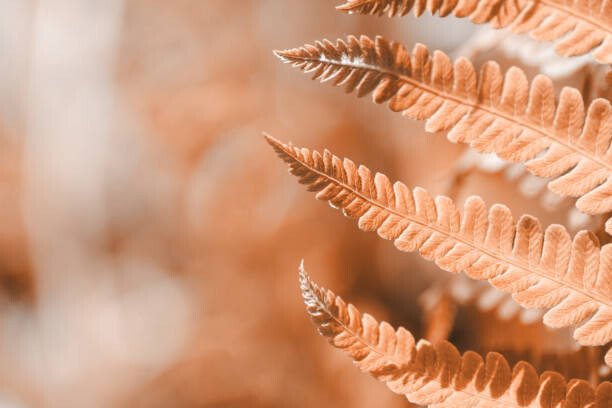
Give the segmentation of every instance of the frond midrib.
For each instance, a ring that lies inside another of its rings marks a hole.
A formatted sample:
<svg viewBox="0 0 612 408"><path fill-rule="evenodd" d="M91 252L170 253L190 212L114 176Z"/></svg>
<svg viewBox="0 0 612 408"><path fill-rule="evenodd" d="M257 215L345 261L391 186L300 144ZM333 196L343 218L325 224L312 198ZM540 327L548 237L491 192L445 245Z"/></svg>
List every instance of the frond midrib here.
<svg viewBox="0 0 612 408"><path fill-rule="evenodd" d="M583 13L579 10L573 9L564 4L549 0L528 0L523 3L536 6L541 5L559 11L575 18L595 28L605 32L608 36L612 34L612 27L608 27L604 22L593 18L589 15ZM454 10L455 6L451 12L454 16ZM428 5L426 9L431 12ZM375 4L376 0L373 0L371 2ZM409 8L412 9L414 5ZM469 17L469 15L464 17Z"/></svg>
<svg viewBox="0 0 612 408"><path fill-rule="evenodd" d="M535 1L531 0L530 3L537 5L538 3L543 4L547 6L564 12L577 18L578 19L583 21L606 32L608 36L612 34L612 28L608 27L607 25L603 25L604 23L597 20L593 20L590 16L584 14L580 11L575 10L570 8L563 4L557 3L553 1L547 0L541 0Z"/></svg>
<svg viewBox="0 0 612 408"><path fill-rule="evenodd" d="M532 125L531 123L518 120L513 116L507 114L492 107L480 104L476 104L468 100L459 97L455 95L440 91L408 76L386 69L377 66L364 63L360 64L343 63L334 60L293 56L288 60L299 60L323 63L328 64L355 69L364 69L384 74L393 76L401 81L411 84L425 91L438 96L443 99L454 101L456 103L470 107L470 108L480 110L501 118L518 125L529 129L563 146L589 160L606 169L608 174L606 180L612 172L612 164L599 159L597 155L593 155L578 146L567 142L555 136L552 136L541 129Z"/></svg>
<svg viewBox="0 0 612 408"><path fill-rule="evenodd" d="M460 235L440 229L438 226L426 223L411 215L400 212L388 207L384 204L373 198L367 196L342 181L311 166L293 155L289 155L294 159L311 171L331 180L343 188L348 190L365 201L383 210L395 215L408 221L433 230L454 240L464 244L477 251L481 252L502 263L505 263L520 269L528 273L532 273L537 275L541 278L550 280L563 287L567 287L576 292L604 306L610 307L612 303L608 300L597 295L586 291L570 282L562 281L550 276L539 268L532 269L518 258L511 254L508 258L503 258L498 255L487 248L481 247L467 240Z"/></svg>
<svg viewBox="0 0 612 408"><path fill-rule="evenodd" d="M405 365L404 363L394 358L378 348L377 345L372 344L362 337L360 334L356 333L335 316L319 298L315 293L314 296L319 307L327 313L330 318L343 328L343 331L347 332L363 344L370 350L385 359L391 360L399 366ZM494 399L484 394L476 393L472 393L464 389L458 390L451 386L451 387L455 393L461 393L473 397L485 400L508 407L515 408L516 404L507 403L507 402L500 399ZM441 389L450 388L442 386L437 377L430 380L439 384ZM309 291L311 286L309 282Z"/></svg>

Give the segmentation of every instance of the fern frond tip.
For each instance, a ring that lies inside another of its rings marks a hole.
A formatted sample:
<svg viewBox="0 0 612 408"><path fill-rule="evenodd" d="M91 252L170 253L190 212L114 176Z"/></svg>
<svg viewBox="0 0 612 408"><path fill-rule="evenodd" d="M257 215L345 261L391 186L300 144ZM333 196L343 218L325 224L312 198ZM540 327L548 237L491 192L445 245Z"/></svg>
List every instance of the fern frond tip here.
<svg viewBox="0 0 612 408"><path fill-rule="evenodd" d="M381 16L386 14L390 17L406 15L411 9L405 5L400 4L400 2L394 2L375 0L346 0L343 4L336 6L336 10L344 12L348 14L367 14Z"/></svg>
<svg viewBox="0 0 612 408"><path fill-rule="evenodd" d="M279 158L288 163L288 153L291 146L284 143L270 135L264 132L263 135L268 144L271 146Z"/></svg>
<svg viewBox="0 0 612 408"><path fill-rule="evenodd" d="M336 6L336 10L344 12L348 14L353 14L355 8L361 6L367 2L369 0L349 0L344 3Z"/></svg>
<svg viewBox="0 0 612 408"><path fill-rule="evenodd" d="M326 290L315 283L310 276L306 270L304 266L304 260L302 259L300 263L298 277L299 275L299 282L300 288L302 295L304 301L307 306L312 304L313 300L324 303L324 297L321 297L320 292Z"/></svg>
<svg viewBox="0 0 612 408"><path fill-rule="evenodd" d="M302 295L304 286L307 286L311 281L310 277L305 269L304 263L304 259L302 259L299 266L298 271L299 280L300 284L300 288L302 289Z"/></svg>
<svg viewBox="0 0 612 408"><path fill-rule="evenodd" d="M305 58L300 58L301 54L299 48L288 48L290 49L278 50L274 50L273 53L280 61L286 64L294 64Z"/></svg>
<svg viewBox="0 0 612 408"><path fill-rule="evenodd" d="M268 140L268 143L271 143L271 141L277 141L278 143L278 140L276 139L268 133L264 131L263 130L262 134L264 137L267 142Z"/></svg>
<svg viewBox="0 0 612 408"><path fill-rule="evenodd" d="M287 53L290 50L273 50L272 52L274 56L275 56L281 60L283 62L288 62Z"/></svg>

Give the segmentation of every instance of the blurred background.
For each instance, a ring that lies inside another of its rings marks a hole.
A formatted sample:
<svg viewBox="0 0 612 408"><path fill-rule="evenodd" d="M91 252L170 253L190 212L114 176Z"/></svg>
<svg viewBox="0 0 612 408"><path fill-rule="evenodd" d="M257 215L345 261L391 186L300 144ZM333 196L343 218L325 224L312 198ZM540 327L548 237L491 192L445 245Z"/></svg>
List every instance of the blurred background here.
<svg viewBox="0 0 612 408"><path fill-rule="evenodd" d="M566 332L545 330L531 314L521 314L513 303L472 283L454 279L413 254L402 254L372 234L365 234L298 185L262 139L262 131L304 147L331 150L409 184L460 199L471 194L510 205L516 215L527 211L548 221L599 228L601 222L576 215L571 205L545 193L545 182L526 176L522 170L449 143L443 135L425 134L421 126L370 102L313 82L273 58L272 49L292 48L321 38L333 39L351 34L383 35L411 46L416 42L479 61L490 55L503 64L521 64L531 73L546 69L559 83L581 87L587 99L609 91L596 86L598 73L586 59L560 64L547 49L531 48L526 62L526 42L504 42L508 35L481 31L462 20L408 17L401 19L349 16L335 11L333 0L146 0L0 0L0 407L334 407L411 406L356 368L318 336L305 314L297 285L297 268L302 257L313 278L374 315L432 338L451 338L461 349L502 350L543 360L552 353L576 351ZM594 370L590 365L576 375L592 380ZM509 337L513 330L530 336ZM493 336L503 327L507 336Z"/></svg>

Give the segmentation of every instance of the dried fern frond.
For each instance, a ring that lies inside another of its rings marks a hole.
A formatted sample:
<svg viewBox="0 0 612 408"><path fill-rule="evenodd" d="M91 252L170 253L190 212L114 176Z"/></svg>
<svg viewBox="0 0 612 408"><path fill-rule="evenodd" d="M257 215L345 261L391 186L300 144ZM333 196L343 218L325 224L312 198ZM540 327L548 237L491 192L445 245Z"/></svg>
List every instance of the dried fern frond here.
<svg viewBox="0 0 612 408"><path fill-rule="evenodd" d="M444 341L434 344L422 339L417 342L411 333L403 328L395 330L386 322L379 322L367 314L362 314L351 304L347 304L331 291L317 286L300 266L300 287L309 315L319 331L335 347L344 351L362 371L367 372L386 384L395 393L406 396L413 403L442 407L599 407L608 407L612 394L612 384L604 381L595 389L583 380L573 380L566 382L563 376L554 372L545 372L539 376L531 365L523 361L518 363L512 369L504 357L497 353L488 353L484 359L475 352L469 351L462 355L451 343Z"/></svg>
<svg viewBox="0 0 612 408"><path fill-rule="evenodd" d="M565 228L559 225L551 225L543 232L538 219L528 215L521 216L516 225L508 208L498 204L488 209L480 197L471 197L466 200L462 216L450 198L442 196L433 198L423 189L418 187L411 191L401 182L392 183L381 173L374 174L364 166L357 167L350 159L341 159L326 150L322 155L318 152L286 145L267 135L267 140L282 159L289 164L290 170L319 199L327 201L345 215L357 219L359 228L365 231L376 231L382 238L392 240L399 250L409 252L418 251L425 259L432 260L444 270L456 273L463 271L471 278L481 280L487 279L493 286L511 293L516 301L524 307L551 309L543 316L544 323L551 327L579 326L574 332L575 339L582 345L602 345L612 340L612 244L600 248L598 238L591 232L581 231L572 240Z"/></svg>
<svg viewBox="0 0 612 408"><path fill-rule="evenodd" d="M441 18L450 15L460 18L468 18L472 23L479 24L487 23L493 28L497 29L506 27L516 34L529 33L537 41L551 41L562 39L555 46L555 51L564 56L576 56L591 52L597 62L608 64L612 62L612 1L608 0L578 1L552 0L472 0L467 1L441 0L428 2L409 0L349 0L336 8L344 12L375 15L404 16L414 9L414 16L419 17L427 10L434 16L437 12Z"/></svg>
<svg viewBox="0 0 612 408"><path fill-rule="evenodd" d="M467 143L480 152L494 152L504 160L525 163L530 172L540 177L554 178L547 186L552 191L563 196L580 197L575 204L584 213L597 214L612 211L612 108L610 102L601 98L593 101L586 112L580 92L572 88L563 88L557 104L552 81L540 74L529 84L523 71L513 66L504 76L496 62L485 63L478 77L472 64L466 58L459 58L453 64L446 54L436 50L432 56L424 45L417 44L411 54L401 45L378 37L373 41L364 35L359 39L349 36L347 41L339 40L334 44L326 40L290 50L277 51L277 55L283 60L323 81L329 81L336 86L345 86L347 92L356 91L359 97L372 93L375 103L388 103L391 110L401 112L413 119L426 121L426 130L430 132L449 130L448 140Z"/></svg>

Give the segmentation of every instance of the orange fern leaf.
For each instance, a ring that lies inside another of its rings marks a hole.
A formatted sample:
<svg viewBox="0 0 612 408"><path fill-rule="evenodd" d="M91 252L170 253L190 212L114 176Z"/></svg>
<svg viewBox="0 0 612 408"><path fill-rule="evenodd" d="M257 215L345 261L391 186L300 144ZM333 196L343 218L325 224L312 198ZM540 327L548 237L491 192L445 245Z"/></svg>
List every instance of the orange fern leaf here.
<svg viewBox="0 0 612 408"><path fill-rule="evenodd" d="M408 14L413 8L415 16L420 16L427 10L434 16L437 12L441 18L450 15L461 18L467 18L475 24L487 23L495 29L506 27L515 33L529 33L537 41L552 41L561 39L554 48L562 56L574 56L593 51L593 56L598 62L607 64L612 63L612 0L579 1L551 0L471 0L466 1L442 0L428 2L409 0L349 0L336 8L345 12L377 15L402 16Z"/></svg>
<svg viewBox="0 0 612 408"><path fill-rule="evenodd" d="M484 359L477 353L469 351L462 355L451 343L444 341L433 344L423 339L416 342L412 334L403 328L395 330L386 322L379 322L368 314L362 314L351 304L347 304L332 292L316 285L307 274L302 265L300 269L300 286L307 311L318 330L335 347L344 351L362 371L367 372L386 384L395 393L406 396L413 403L443 407L597 407L607 407L612 397L612 383L603 381L595 390L583 380L572 380L568 382L558 373L549 371L539 375L531 365L521 360L512 369L504 357L497 353L488 353Z"/></svg>
<svg viewBox="0 0 612 408"><path fill-rule="evenodd" d="M472 279L487 280L494 286L510 293L522 307L551 309L543 316L544 323L551 327L579 326L574 332L575 339L583 345L602 345L612 340L612 244L600 248L598 238L591 232L581 231L572 240L565 228L559 225L551 225L543 232L538 219L528 215L521 216L516 225L508 208L499 204L487 209L480 197L470 197L465 201L463 216L449 197L439 196L434 199L424 189L417 187L412 191L399 181L394 184L384 175L379 173L375 175L365 166L357 166L347 158L343 160L325 150L322 155L315 151L284 144L266 135L267 140L282 159L287 162L293 175L320 199L326 201L349 217L357 219L359 228L365 231L376 231L382 238L392 240L399 250L409 252L418 251L425 259L432 260L444 270L455 273L463 271Z"/></svg>
<svg viewBox="0 0 612 408"><path fill-rule="evenodd" d="M484 65L478 78L472 64L466 58L460 58L453 64L446 54L436 50L432 56L424 45L417 44L411 55L401 44L388 42L379 36L373 41L364 35L360 39L350 36L347 41L339 40L334 44L326 40L299 48L276 52L281 59L313 75L313 79L328 80L337 86L345 85L347 92L356 91L359 97L372 93L375 103L387 103L392 110L401 112L413 119L426 121L426 130L430 132L449 130L448 137L450 141L468 143L480 152L494 152L503 159L512 162L523 162L530 172L538 176L554 178L548 185L549 190L563 196L580 197L575 204L584 213L597 214L612 211L612 108L610 102L602 98L593 101L586 112L580 91L564 87L556 104L552 82L545 76L539 75L529 84L523 71L513 66L504 76L496 63L490 61Z"/></svg>

